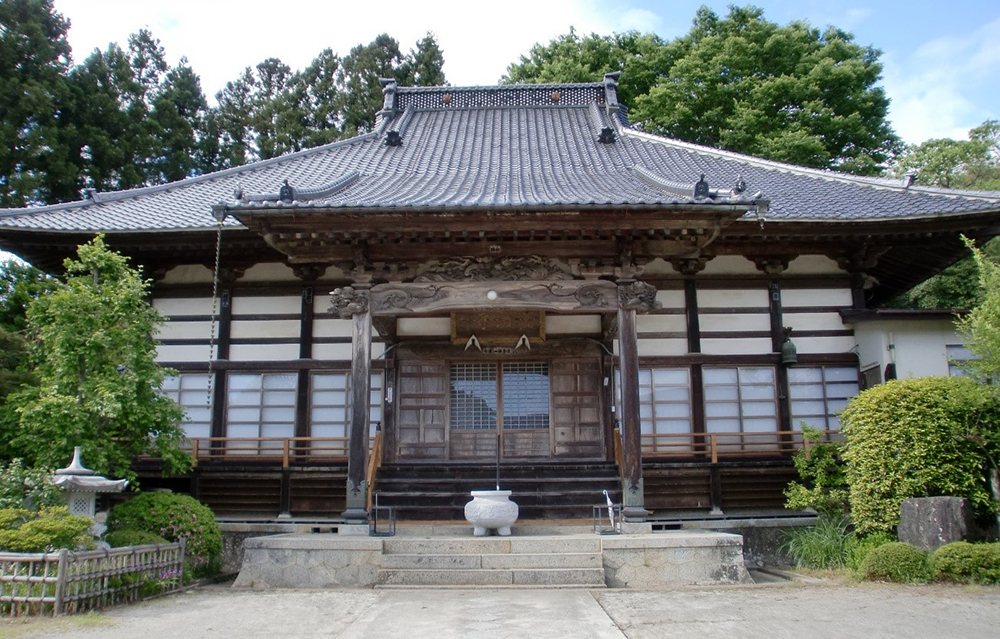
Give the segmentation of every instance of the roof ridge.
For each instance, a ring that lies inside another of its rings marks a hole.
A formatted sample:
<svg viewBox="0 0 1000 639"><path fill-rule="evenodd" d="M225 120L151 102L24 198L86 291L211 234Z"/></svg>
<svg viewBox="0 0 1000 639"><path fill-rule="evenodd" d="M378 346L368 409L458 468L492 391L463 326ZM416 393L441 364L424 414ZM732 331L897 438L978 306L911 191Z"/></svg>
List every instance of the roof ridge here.
<svg viewBox="0 0 1000 639"><path fill-rule="evenodd" d="M919 187L912 185L908 187L900 179L854 175L826 169L820 169L795 165L702 145L641 131L631 127L623 127L622 134L628 136L708 154L725 159L741 161L753 165L837 181L893 190L901 192L911 192L917 190L950 197L965 197L984 200L1000 199L1000 192L976 191L960 191L935 187Z"/></svg>
<svg viewBox="0 0 1000 639"><path fill-rule="evenodd" d="M523 83L509 84L452 86L448 85L422 86L399 86L394 90L398 93L450 93L468 91L481 91L485 90L500 91L535 89L568 88L576 89L581 88L592 88L596 89L605 87L603 82L589 82L585 83Z"/></svg>
<svg viewBox="0 0 1000 639"><path fill-rule="evenodd" d="M239 174L252 172L298 158L321 153L331 149L349 145L358 142L377 138L376 131L363 134L263 160L254 161L246 164L227 168L163 184L99 193L93 198L20 209L0 209L0 217L9 217L83 208L93 205L118 201L187 186Z"/></svg>

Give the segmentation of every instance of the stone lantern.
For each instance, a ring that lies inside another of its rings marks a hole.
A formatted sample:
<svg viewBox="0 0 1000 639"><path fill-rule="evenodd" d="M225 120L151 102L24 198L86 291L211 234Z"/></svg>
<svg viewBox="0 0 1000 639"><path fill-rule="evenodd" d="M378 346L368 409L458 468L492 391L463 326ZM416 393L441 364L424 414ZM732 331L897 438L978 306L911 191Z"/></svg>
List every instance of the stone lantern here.
<svg viewBox="0 0 1000 639"><path fill-rule="evenodd" d="M49 477L53 484L65 490L68 509L70 514L95 518L96 494L101 493L117 493L123 491L129 482L125 479L113 480L97 475L95 471L84 467L81 460L81 447L77 446L74 450L74 456L69 466L55 471L55 475ZM91 529L95 536L101 534L104 530ZM95 528L104 526L95 524Z"/></svg>

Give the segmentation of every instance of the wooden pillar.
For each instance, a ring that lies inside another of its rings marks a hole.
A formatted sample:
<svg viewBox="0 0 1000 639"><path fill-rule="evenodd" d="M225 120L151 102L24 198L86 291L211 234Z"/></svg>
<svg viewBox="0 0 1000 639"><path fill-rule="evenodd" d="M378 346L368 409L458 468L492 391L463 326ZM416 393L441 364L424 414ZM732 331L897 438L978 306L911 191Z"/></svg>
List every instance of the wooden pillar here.
<svg viewBox="0 0 1000 639"><path fill-rule="evenodd" d="M343 514L347 524L366 524L368 519L367 506L367 487L366 476L368 447L369 443L371 343L372 319L369 307L368 285L360 284L355 287L338 288L332 292L332 310L342 318L351 318L353 322L352 345L351 394L352 408L348 446L348 473L346 491L346 509Z"/></svg>
<svg viewBox="0 0 1000 639"><path fill-rule="evenodd" d="M626 521L637 522L644 521L649 512L644 509L644 490L642 474L641 443L639 411L638 365L639 361L636 322L636 312L651 310L659 305L655 298L656 289L648 284L630 280L619 280L618 334L622 401L619 416L622 432L623 515Z"/></svg>
<svg viewBox="0 0 1000 639"><path fill-rule="evenodd" d="M785 333L783 325L783 314L781 302L781 288L778 281L771 281L769 288L769 302L772 350L780 354L785 340ZM776 371L776 382L779 412L778 417L778 428L782 431L790 431L792 426L791 418L788 375L787 366L779 361Z"/></svg>
<svg viewBox="0 0 1000 639"><path fill-rule="evenodd" d="M229 360L229 355L232 318L231 288L226 288L221 291L218 324L218 335L216 339L215 360ZM211 437L226 437L225 417L226 397L226 371L217 369L213 373L214 377L212 381L213 387Z"/></svg>

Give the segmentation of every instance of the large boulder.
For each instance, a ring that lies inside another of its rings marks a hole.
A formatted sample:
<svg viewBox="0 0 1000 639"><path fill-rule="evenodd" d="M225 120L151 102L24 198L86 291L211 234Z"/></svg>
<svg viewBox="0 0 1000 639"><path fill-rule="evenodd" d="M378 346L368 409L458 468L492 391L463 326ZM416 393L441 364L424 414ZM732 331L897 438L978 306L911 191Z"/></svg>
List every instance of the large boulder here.
<svg viewBox="0 0 1000 639"><path fill-rule="evenodd" d="M899 541L909 543L928 552L952 542L971 540L975 533L973 513L968 499L959 497L926 497L905 499L902 503L900 521L897 531Z"/></svg>

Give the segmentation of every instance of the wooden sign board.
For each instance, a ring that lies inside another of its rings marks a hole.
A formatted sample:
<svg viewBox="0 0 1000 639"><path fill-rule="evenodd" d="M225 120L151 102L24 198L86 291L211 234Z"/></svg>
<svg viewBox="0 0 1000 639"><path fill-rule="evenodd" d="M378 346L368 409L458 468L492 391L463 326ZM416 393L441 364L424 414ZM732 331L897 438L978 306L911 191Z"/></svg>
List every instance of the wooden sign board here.
<svg viewBox="0 0 1000 639"><path fill-rule="evenodd" d="M545 311L462 311L451 313L451 335L453 344L466 344L472 335L475 335L480 345L485 346L508 347L515 348L523 334L527 336L530 344L539 344L545 342Z"/></svg>

